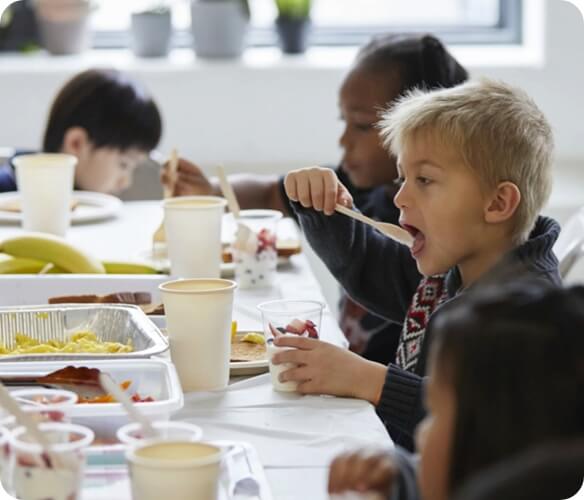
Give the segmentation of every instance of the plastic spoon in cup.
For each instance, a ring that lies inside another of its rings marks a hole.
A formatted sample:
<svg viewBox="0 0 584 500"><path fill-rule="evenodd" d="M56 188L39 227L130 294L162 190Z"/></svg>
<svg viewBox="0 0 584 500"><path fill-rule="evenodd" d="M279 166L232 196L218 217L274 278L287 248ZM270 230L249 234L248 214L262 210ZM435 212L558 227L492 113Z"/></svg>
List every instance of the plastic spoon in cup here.
<svg viewBox="0 0 584 500"><path fill-rule="evenodd" d="M114 397L124 408L132 420L140 424L146 438L151 438L158 437L158 433L153 427L149 419L139 411L130 398L112 379L107 373L101 373L99 377L100 382L104 390L114 396Z"/></svg>
<svg viewBox="0 0 584 500"><path fill-rule="evenodd" d="M356 211L339 204L337 204L335 210L340 213L364 223L373 227L386 236L409 247L412 247L414 239L410 233L404 229L394 224L380 222L372 219Z"/></svg>
<svg viewBox="0 0 584 500"><path fill-rule="evenodd" d="M175 147L171 152L169 162L169 176L170 184L163 187L163 197L164 199L172 197L176 180L176 174L178 167L179 158L177 149ZM157 243L163 243L166 241L166 237L164 225L164 219L153 234L153 254L155 254L154 249Z"/></svg>
<svg viewBox="0 0 584 500"><path fill-rule="evenodd" d="M46 454L48 460L46 464L40 464L55 468L59 468L65 465L59 456L55 455L50 449L51 444L46 436L40 430L33 418L22 409L3 384L0 384L0 406L13 415L16 420L17 424L25 428L27 432L42 448Z"/></svg>

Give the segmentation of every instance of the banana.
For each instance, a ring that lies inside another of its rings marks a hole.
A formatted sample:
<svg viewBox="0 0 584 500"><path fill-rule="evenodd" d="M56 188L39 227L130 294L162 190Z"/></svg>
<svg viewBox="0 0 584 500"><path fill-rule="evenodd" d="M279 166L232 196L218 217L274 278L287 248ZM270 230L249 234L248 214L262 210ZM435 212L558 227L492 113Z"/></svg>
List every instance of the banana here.
<svg viewBox="0 0 584 500"><path fill-rule="evenodd" d="M35 274L41 271L47 263L39 260L25 258L15 257L5 254L0 254L0 274Z"/></svg>
<svg viewBox="0 0 584 500"><path fill-rule="evenodd" d="M68 243L65 239L55 236L43 233L29 233L8 238L0 242L0 251L15 257L33 259L52 263L65 271L74 273L101 274L105 273L105 269L102 263L90 255Z"/></svg>
<svg viewBox="0 0 584 500"><path fill-rule="evenodd" d="M111 274L157 274L158 270L155 268L146 264L144 264L133 262L109 261L103 261L102 263L105 269L106 273Z"/></svg>

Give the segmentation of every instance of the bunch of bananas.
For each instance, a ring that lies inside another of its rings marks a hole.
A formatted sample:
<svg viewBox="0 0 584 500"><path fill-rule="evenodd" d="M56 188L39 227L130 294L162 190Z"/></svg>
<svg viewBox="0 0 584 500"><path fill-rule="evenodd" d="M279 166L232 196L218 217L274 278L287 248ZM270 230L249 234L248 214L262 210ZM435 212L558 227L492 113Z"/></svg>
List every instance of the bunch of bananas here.
<svg viewBox="0 0 584 500"><path fill-rule="evenodd" d="M44 233L29 233L8 238L0 242L0 274L36 274L42 271L50 273L113 274L153 274L158 271L151 266L130 262L102 262L84 251L72 245L62 238Z"/></svg>

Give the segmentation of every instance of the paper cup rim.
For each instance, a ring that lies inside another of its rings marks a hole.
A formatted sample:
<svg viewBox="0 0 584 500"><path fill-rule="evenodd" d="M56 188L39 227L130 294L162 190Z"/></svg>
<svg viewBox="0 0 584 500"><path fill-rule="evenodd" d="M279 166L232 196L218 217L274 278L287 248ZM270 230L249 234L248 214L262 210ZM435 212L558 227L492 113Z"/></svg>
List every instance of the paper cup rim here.
<svg viewBox="0 0 584 500"><path fill-rule="evenodd" d="M183 295L215 294L220 293L230 292L236 289L237 285L236 281L217 278L191 278L189 279L181 279L165 282L159 285L158 288L161 292L170 294ZM192 289L188 289L182 288L183 285L187 287L191 284L197 284L201 286L200 288ZM212 284L224 285L220 287L212 287ZM208 284L208 286L203 289L203 284Z"/></svg>
<svg viewBox="0 0 584 500"><path fill-rule="evenodd" d="M33 153L29 154L16 155L11 161L13 165L17 168L24 166L33 168L51 166L54 164L67 162L67 166L71 165L76 166L78 162L78 158L73 155L62 153Z"/></svg>
<svg viewBox="0 0 584 500"><path fill-rule="evenodd" d="M165 210L214 210L218 208L223 208L227 206L227 200L224 198L216 196L181 196L177 197L166 198L162 203ZM188 203L195 201L206 202L209 204L200 206L190 205L189 207Z"/></svg>
<svg viewBox="0 0 584 500"><path fill-rule="evenodd" d="M150 468L163 469L180 469L200 467L220 462L226 451L215 445L202 442L177 440L148 440L130 448L125 452L126 459L129 463ZM216 450L215 452L207 456L203 457L187 459L169 459L149 458L140 456L136 453L147 447L156 446L162 444L186 444L198 446L202 446Z"/></svg>

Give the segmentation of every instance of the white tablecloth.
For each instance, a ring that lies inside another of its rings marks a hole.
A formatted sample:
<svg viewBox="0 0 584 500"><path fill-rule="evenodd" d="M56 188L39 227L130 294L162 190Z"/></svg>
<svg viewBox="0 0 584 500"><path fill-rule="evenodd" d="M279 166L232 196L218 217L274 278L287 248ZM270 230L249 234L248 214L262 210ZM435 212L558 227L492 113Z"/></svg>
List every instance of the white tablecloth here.
<svg viewBox="0 0 584 500"><path fill-rule="evenodd" d="M223 392L189 394L185 395L185 406L174 418L195 422L202 426L207 439L225 439L249 442L256 448L266 472L275 499L315 499L326 498L326 484L329 462L336 454L355 445L370 443L390 447L391 441L371 405L362 401L320 396L303 396L273 392L267 374L234 383ZM119 218L98 223L75 226L69 231L68 239L102 259L130 260L151 247L151 235L161 220L162 210L158 202L132 202L124 205L124 211ZM261 329L260 316L255 306L261 301L279 298L309 298L324 301L321 291L303 255L296 255L279 273L277 286L267 290L237 290L233 314L242 329ZM122 483L105 485L101 488L90 488L85 492L84 499L94 500L100 498L122 500L127 493L127 484ZM324 340L343 345L344 338L331 314L326 311L321 329ZM0 226L0 238L21 231L15 226ZM0 298L6 297L10 290L9 281L0 279Z"/></svg>

